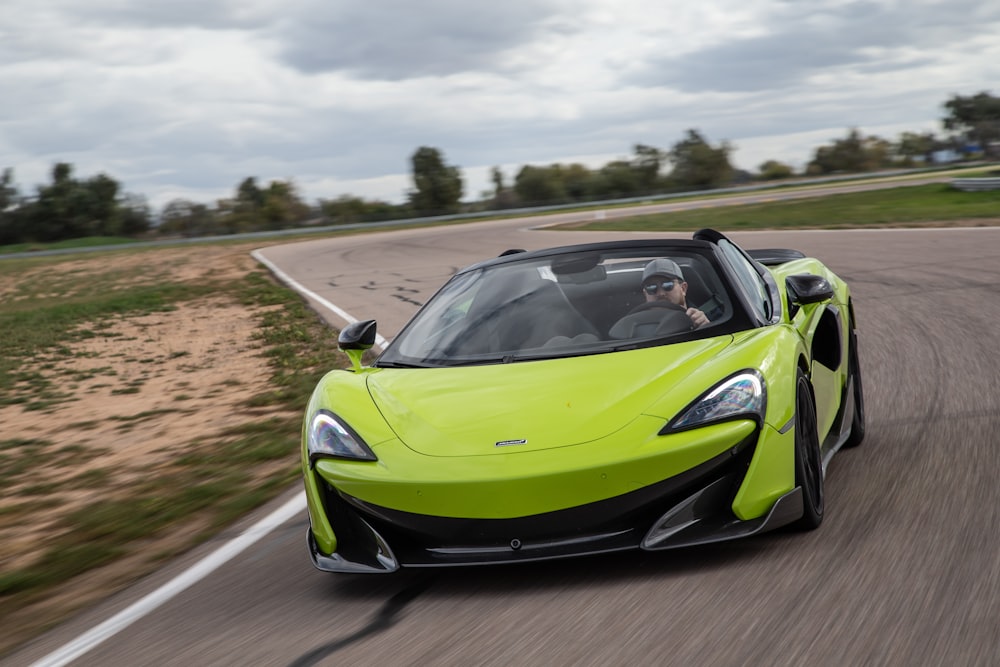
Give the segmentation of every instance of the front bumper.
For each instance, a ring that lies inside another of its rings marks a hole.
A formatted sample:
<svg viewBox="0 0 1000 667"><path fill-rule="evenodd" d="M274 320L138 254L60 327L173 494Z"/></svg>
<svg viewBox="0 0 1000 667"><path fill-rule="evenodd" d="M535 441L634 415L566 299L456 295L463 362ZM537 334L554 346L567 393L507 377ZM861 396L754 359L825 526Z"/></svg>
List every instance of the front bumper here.
<svg viewBox="0 0 1000 667"><path fill-rule="evenodd" d="M636 549L659 550L745 537L792 522L802 515L801 491L796 487L780 496L764 515L743 521L733 513L732 504L747 475L759 444L759 431L755 431L733 447L692 468L658 482L618 496L564 509L511 518L454 518L407 512L380 506L352 496L321 480L318 489L323 515L336 532L336 553L323 554L310 528L307 541L314 566L321 570L335 572L391 572L401 567L427 567L494 564L534 561Z"/></svg>

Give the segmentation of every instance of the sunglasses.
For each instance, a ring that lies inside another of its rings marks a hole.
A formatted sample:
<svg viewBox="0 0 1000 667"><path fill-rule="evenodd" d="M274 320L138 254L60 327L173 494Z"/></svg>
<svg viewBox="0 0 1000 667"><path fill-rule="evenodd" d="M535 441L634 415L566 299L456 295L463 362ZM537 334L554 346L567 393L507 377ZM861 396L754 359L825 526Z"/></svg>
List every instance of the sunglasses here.
<svg viewBox="0 0 1000 667"><path fill-rule="evenodd" d="M646 294L653 295L657 293L658 289L661 289L665 292L670 292L674 287L676 283L674 280L666 280L659 282L655 282L645 283L642 288Z"/></svg>

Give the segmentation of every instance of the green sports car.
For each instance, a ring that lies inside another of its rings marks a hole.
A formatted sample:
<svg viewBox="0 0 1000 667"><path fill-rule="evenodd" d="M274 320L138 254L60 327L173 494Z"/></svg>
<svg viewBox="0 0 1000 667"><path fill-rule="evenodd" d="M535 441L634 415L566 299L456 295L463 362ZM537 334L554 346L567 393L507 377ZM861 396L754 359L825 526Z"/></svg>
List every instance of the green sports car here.
<svg viewBox="0 0 1000 667"><path fill-rule="evenodd" d="M841 447L858 445L864 437L864 409L855 319L848 285L820 262L791 249L744 251L720 232L706 229L679 240L625 240L530 251L513 250L455 273L368 367L360 359L376 340L375 321L355 322L342 330L339 341L354 367L330 372L317 385L303 417L302 462L310 523L307 543L316 568L337 572L392 572L399 568L506 563L635 549L658 550L743 537L789 524L806 530L818 527L824 516L824 475L829 460Z"/></svg>

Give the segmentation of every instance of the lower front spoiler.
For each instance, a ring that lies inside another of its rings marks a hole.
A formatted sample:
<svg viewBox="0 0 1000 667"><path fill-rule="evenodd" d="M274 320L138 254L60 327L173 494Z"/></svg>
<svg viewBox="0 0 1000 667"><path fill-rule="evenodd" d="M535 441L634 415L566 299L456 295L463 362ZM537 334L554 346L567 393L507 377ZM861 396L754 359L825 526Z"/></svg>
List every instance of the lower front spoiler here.
<svg viewBox="0 0 1000 667"><path fill-rule="evenodd" d="M326 555L320 552L313 535L311 528L307 528L307 546L313 565L319 570L329 572L370 574L375 573L390 573L399 569L400 565L385 541L370 525L362 521L363 526L370 532L370 538L374 543L374 552L366 563L359 560L349 560L337 553Z"/></svg>
<svg viewBox="0 0 1000 667"><path fill-rule="evenodd" d="M645 550L658 550L718 542L741 538L768 531L792 523L804 515L802 488L797 487L778 498L768 513L758 518L744 521L734 518L728 520L712 517L709 513L700 511L700 506L714 506L728 491L719 481L694 495L660 518L645 536L640 547Z"/></svg>
<svg viewBox="0 0 1000 667"><path fill-rule="evenodd" d="M662 550L738 539L765 532L791 523L804 515L802 488L797 487L778 498L768 513L760 517L744 521L717 511L720 503L728 499L731 480L723 478L705 487L676 505L654 522L639 544L622 542L623 533L595 535L584 538L536 544L512 543L508 546L482 548L435 548L439 555L449 555L447 562L406 562L405 567L429 567L483 565L537 561L614 552L638 548L649 551ZM375 549L363 559L350 560L337 553L327 555L320 553L311 531L307 528L307 543L313 565L321 571L345 573L392 573L402 566L387 543L371 525L362 521L367 538Z"/></svg>

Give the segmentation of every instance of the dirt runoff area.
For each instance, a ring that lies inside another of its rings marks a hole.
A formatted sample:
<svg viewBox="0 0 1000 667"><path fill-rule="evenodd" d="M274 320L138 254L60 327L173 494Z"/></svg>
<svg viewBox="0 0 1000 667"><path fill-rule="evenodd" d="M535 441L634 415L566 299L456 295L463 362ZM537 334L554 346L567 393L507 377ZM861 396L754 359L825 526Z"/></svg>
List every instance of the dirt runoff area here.
<svg viewBox="0 0 1000 667"><path fill-rule="evenodd" d="M64 383L71 376L72 400L29 410L22 403L0 407L0 577L37 565L54 535L66 534L66 518L95 503L154 476L194 442L208 442L247 419L245 399L267 389L271 374L256 334L262 308L250 309L225 292L177 302L175 310L122 316L102 325L101 334L63 345L51 356L31 360L39 378ZM32 285L56 283L54 273L82 283L113 270L117 284L196 283L238 280L261 268L250 256L251 244L182 247L100 256L76 255L71 259L32 264L0 286L0 303L38 296ZM131 583L161 560L190 547L209 526L196 519L176 522L110 562L19 602L13 609L0 598L0 655L75 611ZM297 464L293 457L262 466L262 476ZM266 419L269 409L250 409Z"/></svg>

